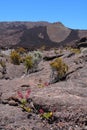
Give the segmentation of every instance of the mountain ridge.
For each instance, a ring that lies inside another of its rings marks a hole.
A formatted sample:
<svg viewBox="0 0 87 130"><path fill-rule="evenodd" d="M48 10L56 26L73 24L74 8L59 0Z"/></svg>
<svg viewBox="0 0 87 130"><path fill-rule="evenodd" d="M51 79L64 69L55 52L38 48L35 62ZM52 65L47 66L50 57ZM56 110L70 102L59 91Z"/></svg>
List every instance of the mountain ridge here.
<svg viewBox="0 0 87 130"><path fill-rule="evenodd" d="M47 46L45 47L49 48L62 46L69 45L74 45L76 40L78 40L83 37L87 37L87 30L71 29L67 27L66 27L60 22L51 23L47 22L21 22L17 21L19 22L0 22L0 47L9 47L7 48L20 47L31 48L39 48L43 46Z"/></svg>

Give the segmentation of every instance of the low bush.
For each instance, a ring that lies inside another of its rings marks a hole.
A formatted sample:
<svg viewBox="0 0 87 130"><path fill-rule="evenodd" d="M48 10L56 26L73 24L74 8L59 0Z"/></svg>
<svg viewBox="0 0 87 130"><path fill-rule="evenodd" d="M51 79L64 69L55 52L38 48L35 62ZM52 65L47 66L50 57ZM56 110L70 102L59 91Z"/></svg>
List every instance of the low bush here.
<svg viewBox="0 0 87 130"><path fill-rule="evenodd" d="M68 65L65 64L61 58L57 58L56 60L50 63L51 69L52 67L51 81L51 82L55 82L61 80L65 77L68 70Z"/></svg>
<svg viewBox="0 0 87 130"><path fill-rule="evenodd" d="M42 59L42 53L39 51L34 51L32 55L34 67L35 66L37 69L38 65Z"/></svg>
<svg viewBox="0 0 87 130"><path fill-rule="evenodd" d="M13 64L18 65L20 64L20 56L18 52L14 50L15 51L12 51L10 55L11 61Z"/></svg>
<svg viewBox="0 0 87 130"><path fill-rule="evenodd" d="M38 65L42 59L42 53L39 51L35 51L33 52L29 52L28 56L25 57L25 66L27 70L27 73L32 72L36 72L38 69Z"/></svg>
<svg viewBox="0 0 87 130"><path fill-rule="evenodd" d="M33 68L33 63L32 56L26 56L24 60L25 60L25 66L27 70L27 73L29 73L29 70Z"/></svg>

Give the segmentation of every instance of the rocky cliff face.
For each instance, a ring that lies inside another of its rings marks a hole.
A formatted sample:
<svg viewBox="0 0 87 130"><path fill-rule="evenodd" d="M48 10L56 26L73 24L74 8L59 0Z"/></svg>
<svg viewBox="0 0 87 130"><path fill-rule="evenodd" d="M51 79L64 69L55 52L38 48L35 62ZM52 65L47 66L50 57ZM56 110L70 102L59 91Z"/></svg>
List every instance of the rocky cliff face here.
<svg viewBox="0 0 87 130"><path fill-rule="evenodd" d="M53 47L57 47L63 45L70 44L74 44L74 41L80 39L82 37L83 37L87 36L87 30L75 30L65 27L62 23L58 22L56 23L40 22L1 22L0 25L0 46L3 47L12 47L21 46L29 48L35 48L40 47L44 45L49 48Z"/></svg>

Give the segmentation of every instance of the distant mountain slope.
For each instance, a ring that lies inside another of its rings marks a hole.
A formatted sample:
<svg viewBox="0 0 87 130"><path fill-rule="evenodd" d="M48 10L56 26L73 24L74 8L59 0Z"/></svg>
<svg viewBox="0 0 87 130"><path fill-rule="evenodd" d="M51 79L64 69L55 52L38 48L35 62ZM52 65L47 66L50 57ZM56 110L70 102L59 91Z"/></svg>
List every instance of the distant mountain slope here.
<svg viewBox="0 0 87 130"><path fill-rule="evenodd" d="M62 45L70 44L74 44L74 41L80 39L82 37L83 37L87 36L87 30L75 30L65 27L62 23L58 22L56 23L40 22L0 22L0 46L3 47L12 47L21 46L31 48L35 48L40 47L44 45L49 48L54 47L56 47Z"/></svg>

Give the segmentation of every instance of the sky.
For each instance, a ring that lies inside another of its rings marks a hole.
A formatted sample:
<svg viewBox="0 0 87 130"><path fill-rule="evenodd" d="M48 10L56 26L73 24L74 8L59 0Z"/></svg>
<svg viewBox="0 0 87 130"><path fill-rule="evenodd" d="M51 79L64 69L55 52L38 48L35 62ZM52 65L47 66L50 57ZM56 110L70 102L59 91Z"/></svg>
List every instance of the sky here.
<svg viewBox="0 0 87 130"><path fill-rule="evenodd" d="M87 29L87 0L0 0L0 22L5 21L30 21L34 22L39 21L47 21L52 23L55 22L61 22L67 27L74 29Z"/></svg>

